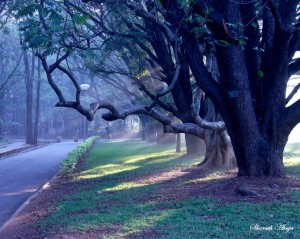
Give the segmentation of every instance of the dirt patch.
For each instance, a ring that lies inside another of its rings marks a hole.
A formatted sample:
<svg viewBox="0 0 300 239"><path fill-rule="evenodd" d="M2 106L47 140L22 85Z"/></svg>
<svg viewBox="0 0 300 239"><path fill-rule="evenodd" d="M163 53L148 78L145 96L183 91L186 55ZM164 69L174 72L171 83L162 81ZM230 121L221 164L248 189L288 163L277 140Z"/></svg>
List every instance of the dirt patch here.
<svg viewBox="0 0 300 239"><path fill-rule="evenodd" d="M172 200L179 200L200 196L212 198L222 203L232 203L240 201L247 201L255 203L269 202L279 200L289 200L285 194L289 192L300 189L300 179L298 178L285 177L281 178L267 177L260 178L252 177L236 177L237 173L237 170L230 170L214 174L213 177L207 175L207 172L195 169L190 170L191 173L183 174L183 177L172 180L168 182L162 187L160 193L156 195L159 200L169 201Z"/></svg>
<svg viewBox="0 0 300 239"><path fill-rule="evenodd" d="M66 233L58 233L51 236L50 237L48 236L45 238L44 239L66 239L98 239L99 237L99 235L108 235L112 233L117 231L117 228L110 228L104 227L100 227L96 230L91 230L84 232Z"/></svg>
<svg viewBox="0 0 300 239"><path fill-rule="evenodd" d="M300 179L294 178L260 178L244 177L236 178L237 170L232 170L212 173L192 168L191 169L179 167L158 173L153 171L153 174L133 179L136 183L145 184L160 184L155 194L148 196L147 201L151 196L151 200L163 201L180 200L198 196L209 197L224 203L234 203L240 201L247 201L255 203L275 201L278 200L291 200L284 194L291 191L300 189ZM47 189L40 193L38 197L34 198L31 202L10 224L0 235L2 239L24 238L71 239L99 238L99 235L112 234L116 232L119 228L110 228L100 227L96 230L91 230L87 232L63 233L45 234L34 224L51 213L56 205L65 195L73 193L79 186L86 186L87 182L76 181L70 178L56 178ZM142 234L129 236L132 238L137 238L141 236L147 238L151 233L153 239L155 232L145 231ZM249 195L242 195L243 189L248 190Z"/></svg>
<svg viewBox="0 0 300 239"><path fill-rule="evenodd" d="M141 184L145 184L149 185L167 182L169 182L185 175L189 173L187 171L186 173L183 169L182 171L183 168L177 168L179 169L174 169L169 171L154 173L150 175L139 177L138 176L135 180L136 183Z"/></svg>

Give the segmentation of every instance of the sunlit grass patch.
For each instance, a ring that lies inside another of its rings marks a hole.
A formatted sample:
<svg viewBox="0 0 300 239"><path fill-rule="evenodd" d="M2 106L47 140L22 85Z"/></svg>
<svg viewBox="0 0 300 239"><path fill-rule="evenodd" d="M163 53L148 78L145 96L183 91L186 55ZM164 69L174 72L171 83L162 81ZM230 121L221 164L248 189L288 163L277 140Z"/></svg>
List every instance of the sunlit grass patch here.
<svg viewBox="0 0 300 239"><path fill-rule="evenodd" d="M123 190L143 187L147 185L145 184L140 184L133 182L123 182L125 183L121 183L113 187L105 189L104 192L118 191Z"/></svg>
<svg viewBox="0 0 300 239"><path fill-rule="evenodd" d="M168 145L159 145L152 143L147 144L139 142L130 143L124 142L118 142L112 143L99 143L90 154L86 166L87 169L82 172L78 177L78 179L92 179L104 177L107 178L112 178L116 176L121 177L122 174L128 177L128 172L132 176L145 173L152 170L162 170L161 164L167 164L172 165L176 159L180 158L185 153L175 153L174 145L166 144ZM187 163L191 163L195 160L182 160L184 164Z"/></svg>
<svg viewBox="0 0 300 239"><path fill-rule="evenodd" d="M82 182L82 186L78 187L74 194L66 196L51 215L39 224L44 228L51 229L56 232L84 232L93 229L106 228L105 233L98 238L221 238L237 239L252 238L276 239L287 238L299 238L300 225L298 220L300 212L299 192L295 191L290 196L289 200L254 204L249 202L225 203L215 198L214 199L197 195L169 198L163 194L159 195L162 189L170 187L172 195L170 180L177 180L177 185L182 186L189 184L224 180L224 171L213 172L201 177L194 179L188 177L176 178L186 174L175 174L173 178L169 174L183 167L187 167L200 161L200 158L188 158L176 153L174 145L160 145L137 142L132 143L122 142L115 143L100 143L92 150L87 160L84 171L78 174L77 181ZM284 224L294 228L289 232L277 230L267 231L251 230L251 226L258 224L264 227ZM285 159L288 172L292 172L292 167L298 167L299 160L293 157ZM152 177L162 177L158 180L150 180Z"/></svg>
<svg viewBox="0 0 300 239"><path fill-rule="evenodd" d="M134 170L139 168L139 166L129 165L119 165L113 164L116 166L108 167L107 164L105 168L100 167L96 167L89 170L87 170L81 173L78 177L78 179L84 179L99 178L105 176L109 176L123 172Z"/></svg>
<svg viewBox="0 0 300 239"><path fill-rule="evenodd" d="M173 156L173 157L177 156L178 158L178 153L176 153L175 154L174 149L170 149L172 150L167 150L157 153L147 154L145 158L145 154L132 155L126 158L124 158L124 164L132 164L137 163L150 161L156 159L163 158L167 156L169 158Z"/></svg>
<svg viewBox="0 0 300 239"><path fill-rule="evenodd" d="M45 225L64 228L64 230L82 230L95 227L101 223L107 224L122 223L126 220L128 220L135 214L143 211L136 202L147 197L156 186L138 183L130 180L138 176L150 174L156 171L163 170L173 165L173 161L179 160L181 154L176 154L174 145L165 145L161 146L154 144L147 144L138 142L132 143L122 142L120 143L100 143L91 151L86 163L85 170L76 176L78 181L93 180L94 184L89 184L78 189L78 191L75 195L66 196L55 212L42 223ZM180 163L191 163L188 160ZM64 217L64 220L59 219Z"/></svg>

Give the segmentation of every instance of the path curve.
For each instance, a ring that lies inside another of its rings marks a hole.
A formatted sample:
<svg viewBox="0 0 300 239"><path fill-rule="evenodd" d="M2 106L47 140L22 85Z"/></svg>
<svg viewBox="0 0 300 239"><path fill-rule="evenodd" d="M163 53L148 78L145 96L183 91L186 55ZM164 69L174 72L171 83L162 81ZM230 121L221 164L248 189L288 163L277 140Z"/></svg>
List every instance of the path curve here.
<svg viewBox="0 0 300 239"><path fill-rule="evenodd" d="M60 143L51 144L41 148L9 157L4 159L0 160L0 227L13 215L18 208L40 188L58 172L61 161L66 158L67 154L79 144L71 141L64 141Z"/></svg>

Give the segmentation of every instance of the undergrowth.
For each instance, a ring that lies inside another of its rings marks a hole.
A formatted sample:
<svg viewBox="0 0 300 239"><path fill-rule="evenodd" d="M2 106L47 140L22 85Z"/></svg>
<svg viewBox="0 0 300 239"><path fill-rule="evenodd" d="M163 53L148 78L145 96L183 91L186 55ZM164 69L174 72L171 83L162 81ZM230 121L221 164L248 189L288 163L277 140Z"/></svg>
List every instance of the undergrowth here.
<svg viewBox="0 0 300 239"><path fill-rule="evenodd" d="M61 167L60 170L60 175L62 175L64 176L69 174L73 172L75 168L76 165L81 158L83 158L92 146L95 141L98 137L94 136L87 139L79 145L79 146L69 153L66 159L62 161Z"/></svg>

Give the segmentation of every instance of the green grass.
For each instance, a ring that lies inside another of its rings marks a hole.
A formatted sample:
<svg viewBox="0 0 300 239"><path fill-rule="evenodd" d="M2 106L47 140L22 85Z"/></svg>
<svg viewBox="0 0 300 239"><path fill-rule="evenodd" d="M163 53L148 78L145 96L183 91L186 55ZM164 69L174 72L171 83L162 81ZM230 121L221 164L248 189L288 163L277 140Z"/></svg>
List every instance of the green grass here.
<svg viewBox="0 0 300 239"><path fill-rule="evenodd" d="M95 141L96 141L97 137L90 137L83 142L78 145L75 149L70 152L65 160L63 160L61 166L60 171L60 175L66 175L70 174L74 171L75 167L79 160L85 156L92 146Z"/></svg>
<svg viewBox="0 0 300 239"><path fill-rule="evenodd" d="M159 146L154 144L135 142L119 142L117 143L100 143L96 145L89 155L83 172L79 174L77 178L82 184L75 194L68 195L57 205L56 210L39 224L43 229L58 232L78 231L82 232L92 229L106 228L106 235L101 234L100 238L223 238L237 239L251 238L263 239L272 238L299 238L300 222L299 218L300 212L300 191L292 192L289 201L266 203L255 203L243 202L228 204L202 197L189 197L179 200L158 200L155 196L160 189L167 186L166 182L162 182L150 184L142 183L140 179L175 168L196 163L200 159L180 157L182 154L175 153L174 146L170 145ZM288 147L285 154L293 154L286 158L287 170L291 175L299 176L300 166L300 159L297 155L300 145ZM250 230L251 225L256 224L262 227L273 226L273 231ZM290 231L280 230L279 225L284 225L288 227L295 227ZM212 180L217 174L213 174L207 177ZM182 180L182 185L190 182Z"/></svg>

